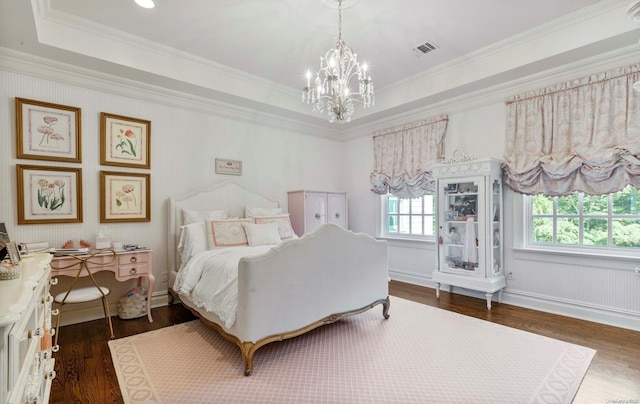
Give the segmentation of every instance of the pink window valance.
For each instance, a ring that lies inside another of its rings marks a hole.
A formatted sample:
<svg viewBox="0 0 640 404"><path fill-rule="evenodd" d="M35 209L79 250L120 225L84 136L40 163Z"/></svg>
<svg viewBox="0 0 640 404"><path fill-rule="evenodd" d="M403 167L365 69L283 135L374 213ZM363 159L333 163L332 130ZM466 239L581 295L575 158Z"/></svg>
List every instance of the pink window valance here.
<svg viewBox="0 0 640 404"><path fill-rule="evenodd" d="M375 132L373 136L374 160L374 167L370 177L373 192L380 194L390 193L401 198L413 198L434 192L435 184L432 175L431 167L441 160L443 152L443 140L448 121L447 114Z"/></svg>
<svg viewBox="0 0 640 404"><path fill-rule="evenodd" d="M519 95L507 101L507 138L505 154L505 167L506 183L515 190L523 194L567 195L577 191L593 195L617 192L629 184L640 189L640 93L632 89L633 83L640 79L640 63Z"/></svg>

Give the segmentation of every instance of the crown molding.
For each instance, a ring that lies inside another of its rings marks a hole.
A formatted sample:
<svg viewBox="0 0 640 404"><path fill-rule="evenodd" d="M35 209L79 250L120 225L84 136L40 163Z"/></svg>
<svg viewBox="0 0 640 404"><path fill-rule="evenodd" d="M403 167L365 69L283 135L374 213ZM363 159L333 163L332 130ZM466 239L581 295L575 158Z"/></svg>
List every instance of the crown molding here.
<svg viewBox="0 0 640 404"><path fill-rule="evenodd" d="M559 80L563 74L578 75L582 71L598 69L614 58L624 59L626 53L634 54L633 49L624 49L546 70L540 60L534 59L516 64L512 56L525 53L528 45L543 41L554 43L553 38L566 38L566 33L579 32L585 26L592 26L591 31L597 32L600 23L604 24L605 36L610 35L612 15L621 14L619 30L638 29L625 15L627 0L603 0L562 17L377 91L378 100L395 98L386 108L362 110L351 123L344 125L328 124L304 104L293 102L299 99L299 91L193 55L52 9L49 0L31 0L39 39L53 47L78 45L77 54L88 48L107 44L118 49L119 53L140 52L151 57L142 59L152 66L129 66L134 69L186 83L170 88L129 79L35 56L0 48L0 68L79 86L225 117L239 121L263 124L304 134L342 141L369 135L375 130L422 118L426 114L453 113L501 102L509 96L546 81ZM497 76L511 69L537 69L541 72L506 81L494 86L481 83L490 74ZM180 63L179 68L184 69L178 78L174 71L167 75L155 71L160 59ZM445 79L452 75L460 77L470 76L467 82L449 83ZM513 60L513 66L495 66L494 60ZM488 67L489 71L474 76L474 66ZM585 43L604 39L595 37L578 38ZM446 83L445 87L434 89L434 82ZM64 45L71 37L76 44ZM104 56L89 55L105 62ZM87 36L85 43L79 37ZM115 60L116 64L127 65Z"/></svg>
<svg viewBox="0 0 640 404"><path fill-rule="evenodd" d="M302 134L335 140L342 140L342 132L333 128L310 124L302 121L264 112L219 101L212 99L170 89L80 67L5 48L0 48L0 70L57 82L130 98L197 112L209 114L237 121L254 124L258 124Z"/></svg>
<svg viewBox="0 0 640 404"><path fill-rule="evenodd" d="M299 99L300 95L298 90L171 47L112 28L53 8L48 0L32 0L33 9L38 41L46 45L146 72L237 97L245 98L253 102L272 104L299 114L315 117L306 107L290 101Z"/></svg>
<svg viewBox="0 0 640 404"><path fill-rule="evenodd" d="M404 124L430 116L445 114L449 115L504 102L511 96L534 89L542 88L565 81L569 81L577 78L637 63L640 58L640 45L632 45L595 56L523 77L486 88L431 104L426 107L413 109L401 114L397 114L389 118L371 121L363 125L355 126L344 131L342 139L347 141L371 135L376 131Z"/></svg>
<svg viewBox="0 0 640 404"><path fill-rule="evenodd" d="M479 49L429 70L417 74L397 82L378 91L378 95L383 95L404 88L409 88L417 82L429 81L443 73L463 68L471 62L486 59L492 59L505 51L527 46L531 42L542 39L560 31L591 20L596 21L605 14L615 11L620 11L622 17L627 5L627 0L603 0L580 9L576 11L500 41ZM629 27L638 28L632 24L628 24L628 18L620 18Z"/></svg>

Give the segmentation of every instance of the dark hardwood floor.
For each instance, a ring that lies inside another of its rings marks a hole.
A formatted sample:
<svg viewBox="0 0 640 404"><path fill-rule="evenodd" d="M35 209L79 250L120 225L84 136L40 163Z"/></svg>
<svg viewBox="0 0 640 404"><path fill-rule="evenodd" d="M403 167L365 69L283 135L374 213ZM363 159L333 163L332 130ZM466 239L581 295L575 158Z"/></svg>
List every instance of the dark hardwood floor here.
<svg viewBox="0 0 640 404"><path fill-rule="evenodd" d="M623 385L627 391L638 391L638 396L625 399L640 399L640 333L628 330L507 305L494 303L491 311L486 310L486 301L455 294L442 293L440 300L436 299L435 290L393 281L389 284L391 295L433 306L572 343L589 347L598 350L587 375L592 380L614 381ZM123 403L107 343L108 339L106 320L96 320L89 322L61 327L59 341L61 348L54 356L56 360L55 368L57 375L53 382L50 403ZM131 320L112 319L115 337L120 338L196 319L190 311L178 304L152 309L154 323L149 323L145 317ZM164 346L158 346L159 350L172 348ZM393 315L393 304L389 314ZM623 397L610 397L619 399Z"/></svg>

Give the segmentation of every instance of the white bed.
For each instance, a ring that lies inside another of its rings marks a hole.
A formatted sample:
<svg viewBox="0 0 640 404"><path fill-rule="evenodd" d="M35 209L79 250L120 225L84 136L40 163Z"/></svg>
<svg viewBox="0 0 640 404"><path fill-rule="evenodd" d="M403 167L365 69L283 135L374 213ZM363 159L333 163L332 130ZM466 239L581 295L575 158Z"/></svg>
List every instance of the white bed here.
<svg viewBox="0 0 640 404"><path fill-rule="evenodd" d="M388 288L387 243L363 234L357 234L329 224L303 237L285 240L275 246L264 249L265 253L239 259L237 278L237 298L234 322L204 308L201 301L189 294L176 294L173 288L182 262L178 250L184 210L210 211L227 209L229 217L244 217L245 206L270 209L280 207L278 202L248 190L233 182L225 182L169 200L168 262L169 266L169 291L204 322L240 348L244 364L244 375L250 375L253 368L253 358L256 350L268 343L294 337L347 316L360 313L381 303L384 319L388 318L389 303ZM184 282L179 280L181 289Z"/></svg>

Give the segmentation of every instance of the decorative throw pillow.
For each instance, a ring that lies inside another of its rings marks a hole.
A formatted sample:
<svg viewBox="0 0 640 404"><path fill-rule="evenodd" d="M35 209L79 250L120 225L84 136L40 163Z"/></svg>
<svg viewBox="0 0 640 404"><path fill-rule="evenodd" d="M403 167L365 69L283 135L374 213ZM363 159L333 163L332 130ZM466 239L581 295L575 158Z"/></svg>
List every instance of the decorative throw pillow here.
<svg viewBox="0 0 640 404"><path fill-rule="evenodd" d="M281 239L283 240L291 238L298 238L293 231L290 220L289 213L285 214L272 216L268 216L254 217L254 221L256 224L273 223L278 223L278 231Z"/></svg>
<svg viewBox="0 0 640 404"><path fill-rule="evenodd" d="M245 218L250 218L258 216L269 216L280 215L282 212L282 208L268 208L250 207L246 206L245 209Z"/></svg>
<svg viewBox="0 0 640 404"><path fill-rule="evenodd" d="M185 225L193 223L200 221L209 220L224 220L228 218L228 209L212 210L193 210L183 209L182 214L183 224Z"/></svg>
<svg viewBox="0 0 640 404"><path fill-rule="evenodd" d="M205 221L199 221L191 224L181 226L180 240L178 246L178 253L180 257L181 267L193 256L199 252L206 250L208 245L207 240L207 234L205 228Z"/></svg>
<svg viewBox="0 0 640 404"><path fill-rule="evenodd" d="M209 220L205 221L207 234L208 246L210 250L212 248L245 245L249 245L244 228L242 223L252 223L252 219L233 219L231 220L213 221Z"/></svg>
<svg viewBox="0 0 640 404"><path fill-rule="evenodd" d="M278 224L274 222L274 223L257 224L249 223L242 223L245 230L249 246L272 245L280 243L281 239L278 230Z"/></svg>

